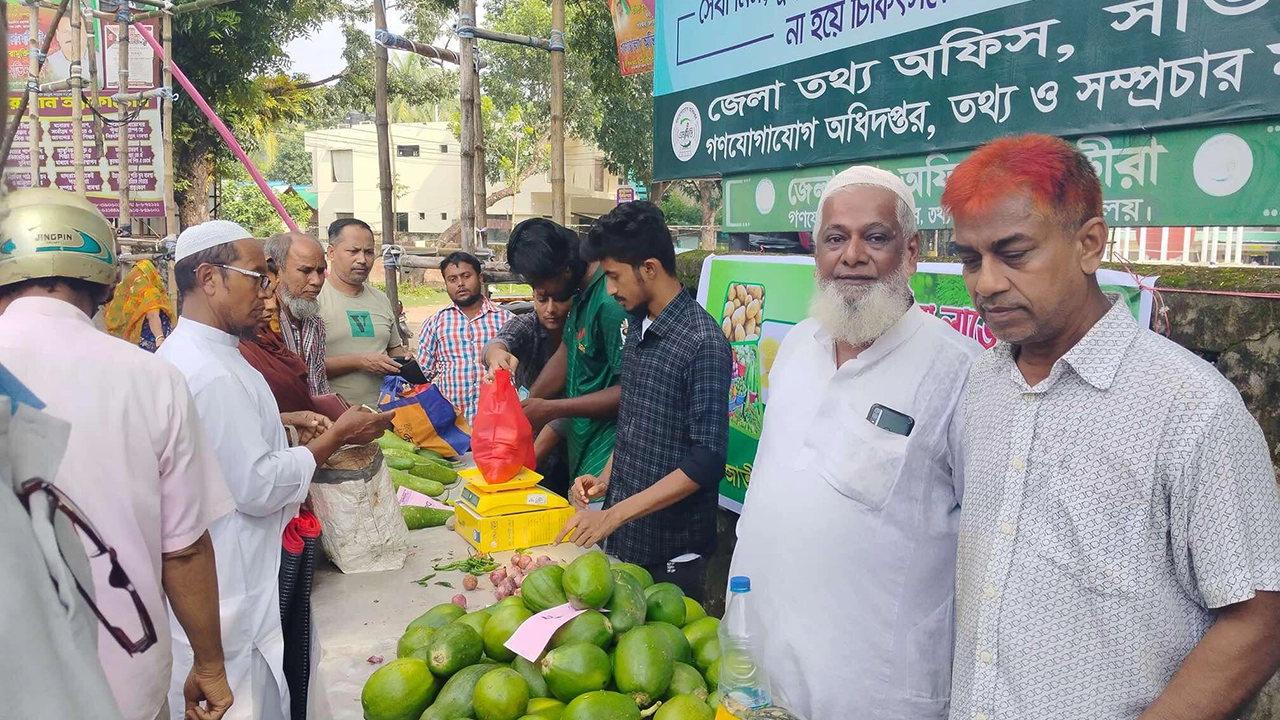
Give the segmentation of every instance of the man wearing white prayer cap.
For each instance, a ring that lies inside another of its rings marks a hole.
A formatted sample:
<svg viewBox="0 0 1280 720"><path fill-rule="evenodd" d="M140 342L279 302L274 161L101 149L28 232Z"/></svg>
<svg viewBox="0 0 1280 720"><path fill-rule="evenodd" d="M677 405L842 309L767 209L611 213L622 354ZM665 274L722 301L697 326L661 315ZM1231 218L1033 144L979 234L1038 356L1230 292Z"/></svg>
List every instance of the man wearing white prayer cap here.
<svg viewBox="0 0 1280 720"><path fill-rule="evenodd" d="M246 361L237 349L240 334L256 326L271 291L262 241L234 222L212 221L184 230L176 243L174 275L181 298L181 320L156 355L175 365L185 377L237 508L208 528L215 549L226 673L236 701L226 719L281 720L290 717L290 701L283 668L283 642L278 592L282 533L307 495L314 470L345 443L367 443L390 427L391 413L379 414L353 407L332 423L315 413L291 413L283 419L265 378ZM182 628L171 621L174 640L174 670L170 696L175 718L181 718L182 683L193 654ZM282 420L299 427L301 445L289 448ZM309 698L324 694L321 688L312 687Z"/></svg>
<svg viewBox="0 0 1280 720"><path fill-rule="evenodd" d="M919 248L915 205L911 192L897 174L857 165L835 176L822 192L813 236L817 283L808 319L790 329L770 370L770 395L752 475L737 528L738 539L730 573L752 579L751 627L761 629L774 703L808 718L942 719L948 717L956 547L963 480L958 405L966 372L982 348L915 304L908 281L916 269Z"/></svg>

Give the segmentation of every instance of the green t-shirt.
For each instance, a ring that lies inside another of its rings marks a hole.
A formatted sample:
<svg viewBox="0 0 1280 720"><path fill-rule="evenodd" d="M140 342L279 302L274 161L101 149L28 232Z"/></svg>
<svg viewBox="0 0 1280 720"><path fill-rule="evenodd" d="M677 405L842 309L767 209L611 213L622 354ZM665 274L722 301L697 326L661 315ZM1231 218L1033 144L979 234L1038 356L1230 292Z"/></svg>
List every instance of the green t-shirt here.
<svg viewBox="0 0 1280 720"><path fill-rule="evenodd" d="M628 327L628 314L608 292L603 271L598 268L584 294L573 304L562 335L567 346L566 397L578 397L609 388L622 382L622 352ZM573 477L587 474L596 475L602 472L613 450L615 435L615 419L574 418L569 438L570 472Z"/></svg>
<svg viewBox="0 0 1280 720"><path fill-rule="evenodd" d="M353 297L347 296L326 283L321 290L318 299L326 328L326 356L331 357L350 354L373 353L385 353L389 348L404 345L387 296L367 283L359 296ZM361 371L330 378L331 391L339 394L352 405L364 404L376 408L380 389L384 376Z"/></svg>

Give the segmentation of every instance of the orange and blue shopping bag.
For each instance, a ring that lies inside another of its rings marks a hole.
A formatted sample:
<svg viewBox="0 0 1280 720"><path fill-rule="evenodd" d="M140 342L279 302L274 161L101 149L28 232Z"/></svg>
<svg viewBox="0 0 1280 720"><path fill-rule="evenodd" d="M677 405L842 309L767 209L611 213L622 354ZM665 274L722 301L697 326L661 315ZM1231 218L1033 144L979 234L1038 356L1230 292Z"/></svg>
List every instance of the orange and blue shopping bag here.
<svg viewBox="0 0 1280 720"><path fill-rule="evenodd" d="M393 430L396 435L422 448L434 451L447 458L452 458L465 454L471 447L471 427L434 384L414 385L397 376L386 376L380 390L379 408L383 411L395 411Z"/></svg>

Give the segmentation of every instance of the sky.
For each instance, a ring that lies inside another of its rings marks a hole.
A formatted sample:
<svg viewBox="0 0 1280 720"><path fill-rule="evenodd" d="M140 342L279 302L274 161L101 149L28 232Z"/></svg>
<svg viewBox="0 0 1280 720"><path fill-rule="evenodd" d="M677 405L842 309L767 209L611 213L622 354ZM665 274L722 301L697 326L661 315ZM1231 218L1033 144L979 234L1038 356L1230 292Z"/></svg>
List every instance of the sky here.
<svg viewBox="0 0 1280 720"><path fill-rule="evenodd" d="M286 45L286 50L292 58L292 72L307 74L313 80L325 78L341 72L345 66L341 53L343 46L341 23L337 21L330 21L312 36L294 41ZM392 10L388 14L388 28L392 33L403 34L407 26L397 11ZM372 35L373 23L361 23L360 28ZM477 14L483 24L484 10L478 10ZM456 39L449 45L456 48Z"/></svg>

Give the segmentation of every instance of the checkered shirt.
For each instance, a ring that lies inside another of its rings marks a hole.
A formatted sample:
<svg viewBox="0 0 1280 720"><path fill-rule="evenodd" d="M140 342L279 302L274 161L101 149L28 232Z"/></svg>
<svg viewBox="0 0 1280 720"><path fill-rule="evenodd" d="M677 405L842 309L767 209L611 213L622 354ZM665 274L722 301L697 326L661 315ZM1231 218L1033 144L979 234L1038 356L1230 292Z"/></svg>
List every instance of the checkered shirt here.
<svg viewBox="0 0 1280 720"><path fill-rule="evenodd" d="M1217 609L1253 598L1257 591L1280 591L1280 499L1265 438L1234 387L1212 366L1168 340L1138 326L1124 300L1114 306L1033 388L1021 376L1011 346L1001 343L978 359L969 374L964 423L966 457L958 556L952 720L1134 720L1157 698L1217 617Z"/></svg>
<svg viewBox="0 0 1280 720"><path fill-rule="evenodd" d="M483 361L483 347L496 336L501 328L514 315L483 297L481 313L470 321L456 305L450 305L424 322L419 334L417 360L425 375L457 409L463 413L468 423L473 421L477 408L480 384L485 372Z"/></svg>
<svg viewBox="0 0 1280 720"><path fill-rule="evenodd" d="M715 546L718 487L724 475L729 433L727 406L731 374L731 349L717 322L686 293L681 291L643 333L641 317L632 317L622 359L622 396L619 410L611 476L605 502L608 508L650 487L678 468L701 486L697 492L671 506L619 527L606 541L606 550L623 561L646 565L663 562L689 552L710 556Z"/></svg>
<svg viewBox="0 0 1280 720"><path fill-rule="evenodd" d="M308 319L301 321L301 327L295 324L283 303L280 303L280 322L281 334L287 348L304 359L308 369L308 390L313 397L331 393L325 364L326 352L326 327L323 318L319 313Z"/></svg>

